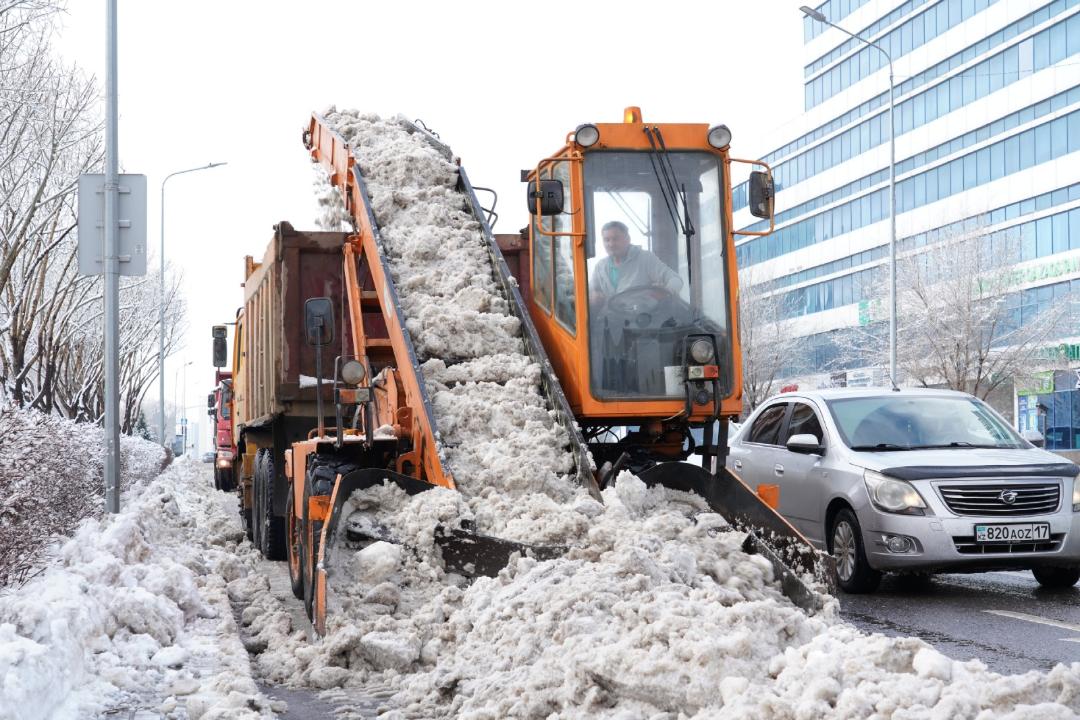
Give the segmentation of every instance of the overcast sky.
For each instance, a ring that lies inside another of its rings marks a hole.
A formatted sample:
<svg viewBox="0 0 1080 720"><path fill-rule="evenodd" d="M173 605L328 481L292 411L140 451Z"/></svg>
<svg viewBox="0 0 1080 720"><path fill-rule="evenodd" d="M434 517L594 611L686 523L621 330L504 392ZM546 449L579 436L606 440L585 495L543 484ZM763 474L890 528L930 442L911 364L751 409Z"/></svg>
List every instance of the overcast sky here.
<svg viewBox="0 0 1080 720"><path fill-rule="evenodd" d="M426 2L191 0L183 2L118 0L120 147L121 171L148 176L150 248L158 254L161 182L168 173L213 162L229 162L225 167L175 177L166 184L165 253L184 273L188 310L185 348L166 363L166 399L171 402L175 373L187 360L187 405L203 407L212 382L210 326L232 320L242 300L243 256L262 257L276 221L288 220L299 228L314 228L313 172L300 135L311 113L330 105L422 119L455 149L474 184L499 191L499 232L512 232L525 225L527 214L518 172L559 148L568 132L581 122L619 122L624 105L640 105L646 121L725 123L732 129L736 156L759 156L788 140L802 104L800 0L677 2ZM104 84L106 0L72 0L59 28L58 52ZM187 410L195 423L206 417L198 407Z"/></svg>

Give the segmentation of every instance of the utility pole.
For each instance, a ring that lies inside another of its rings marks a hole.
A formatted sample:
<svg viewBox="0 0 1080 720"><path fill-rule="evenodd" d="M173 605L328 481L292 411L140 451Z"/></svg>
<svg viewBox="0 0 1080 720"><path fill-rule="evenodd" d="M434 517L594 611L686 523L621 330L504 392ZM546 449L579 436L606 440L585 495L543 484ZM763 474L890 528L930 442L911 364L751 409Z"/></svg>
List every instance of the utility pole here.
<svg viewBox="0 0 1080 720"><path fill-rule="evenodd" d="M120 273L118 247L119 219L118 104L117 77L117 0L107 0L107 27L105 173L104 273L104 371L106 456L105 460L106 512L118 513L120 509L119 466L119 304L119 279Z"/></svg>

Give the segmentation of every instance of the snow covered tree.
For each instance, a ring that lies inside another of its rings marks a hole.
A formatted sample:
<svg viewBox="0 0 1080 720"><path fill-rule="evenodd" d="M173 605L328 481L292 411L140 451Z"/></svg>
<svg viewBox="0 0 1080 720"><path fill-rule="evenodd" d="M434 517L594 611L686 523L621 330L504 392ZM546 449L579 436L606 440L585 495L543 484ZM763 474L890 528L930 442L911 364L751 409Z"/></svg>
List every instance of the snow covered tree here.
<svg viewBox="0 0 1080 720"><path fill-rule="evenodd" d="M93 80L56 59L49 43L56 7L53 3L28 0L0 1L0 152L0 391L17 405L96 422L103 415L102 334L102 279L77 274L77 182L80 174L99 170L103 159L102 126L98 110L99 92ZM157 279L124 278L121 291L122 318L121 407L123 431L132 431L137 407L156 375ZM167 351L176 346L184 307L172 276L167 289Z"/></svg>
<svg viewBox="0 0 1080 720"><path fill-rule="evenodd" d="M785 332L782 293L778 293L774 282L768 281L756 283L750 270L740 272L739 289L739 334L743 363L743 398L749 412L775 392L779 374L793 346L793 339Z"/></svg>
<svg viewBox="0 0 1080 720"><path fill-rule="evenodd" d="M1016 269L1022 240L1016 229L988 234L982 222L971 221L931 236L927 246L902 254L897 261L897 355L898 381L929 387L944 387L964 391L985 399L993 390L1016 376L1023 377L1047 364L1042 348L1062 331L1072 316L1070 299L1037 308L1021 308L1020 284L1024 275ZM870 323L847 335L848 343L842 353L845 363L889 367L887 332L889 293L886 265L876 275L864 316Z"/></svg>

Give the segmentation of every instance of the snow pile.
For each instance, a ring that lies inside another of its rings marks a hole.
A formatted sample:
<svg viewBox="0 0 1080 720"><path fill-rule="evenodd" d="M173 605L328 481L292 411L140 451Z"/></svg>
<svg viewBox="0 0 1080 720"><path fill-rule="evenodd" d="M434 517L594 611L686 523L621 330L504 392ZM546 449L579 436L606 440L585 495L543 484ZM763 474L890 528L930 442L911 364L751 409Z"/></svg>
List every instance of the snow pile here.
<svg viewBox="0 0 1080 720"><path fill-rule="evenodd" d="M314 645L292 627L286 611L253 577L236 581L252 589L245 618L261 652L256 660L258 672L271 681L318 687L390 687L397 691L384 718L793 718L1074 718L1080 711L1080 663L1008 678L990 672L978 661L954 662L918 639L868 636L838 620L834 603L816 616L807 616L779 593L766 560L741 552L742 533L733 531L695 496L652 487L625 473L603 493L604 503L580 504L576 510L587 525L587 543L554 560L517 559L496 578L481 578L469 583L443 571L435 550L431 527L466 512L459 495L438 489L409 498L392 486L367 490L367 501L379 508L379 521L397 533L418 538L407 548L379 541L353 554L339 593L332 595L331 631Z"/></svg>
<svg viewBox="0 0 1080 720"><path fill-rule="evenodd" d="M30 410L0 406L0 587L18 585L33 574L40 566L54 536L69 536L83 519L100 516L104 509L103 469L105 442L103 429L95 425L80 423ZM122 436L120 472L123 488L131 478L151 477L160 472L166 459L165 452L159 445L136 437Z"/></svg>
<svg viewBox="0 0 1080 720"><path fill-rule="evenodd" d="M148 486L136 487L123 498L122 514L86 521L59 551L56 563L16 592L0 598L0 718L86 718L100 713L147 709L174 718L245 718L274 717L266 700L258 692L251 677L247 654L239 640L225 584L244 570L234 551L242 538L237 519L225 515L206 476L206 467L182 460Z"/></svg>
<svg viewBox="0 0 1080 720"><path fill-rule="evenodd" d="M569 478L574 464L566 432L554 419L540 388L540 368L525 354L520 325L496 281L480 223L471 215L464 195L457 190L458 169L421 134L410 134L400 121L332 109L325 114L327 121L344 136L361 168L409 331L423 368L439 434L442 457L467 499L473 502L480 530L499 535L520 515L528 513L537 493L551 499L546 508L551 512L581 492Z"/></svg>

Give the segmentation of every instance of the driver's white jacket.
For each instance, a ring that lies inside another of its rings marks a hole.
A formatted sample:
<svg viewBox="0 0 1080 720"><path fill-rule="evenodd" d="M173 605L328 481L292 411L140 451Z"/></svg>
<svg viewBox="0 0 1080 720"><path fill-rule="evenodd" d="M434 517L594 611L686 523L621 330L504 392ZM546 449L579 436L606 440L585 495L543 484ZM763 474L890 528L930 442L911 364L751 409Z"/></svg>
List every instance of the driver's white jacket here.
<svg viewBox="0 0 1080 720"><path fill-rule="evenodd" d="M596 266L590 280L590 293L600 293L606 297L637 288L659 288L675 296L682 289L683 281L681 277L650 251L631 244L626 258L621 264L615 265L612 256L604 257ZM617 279L617 284L613 283L613 274Z"/></svg>

